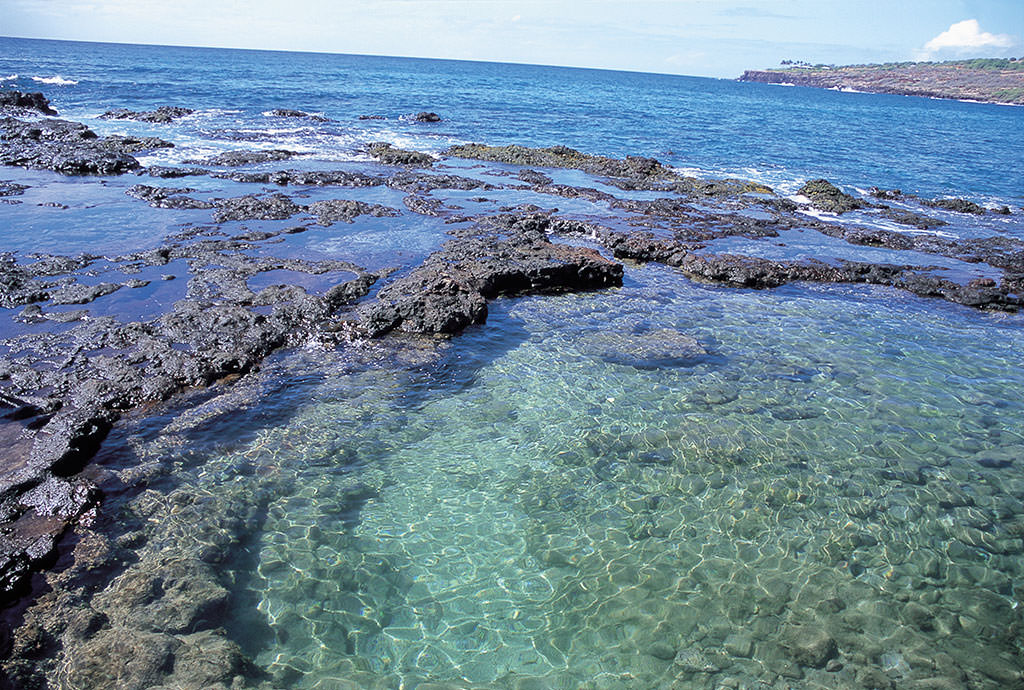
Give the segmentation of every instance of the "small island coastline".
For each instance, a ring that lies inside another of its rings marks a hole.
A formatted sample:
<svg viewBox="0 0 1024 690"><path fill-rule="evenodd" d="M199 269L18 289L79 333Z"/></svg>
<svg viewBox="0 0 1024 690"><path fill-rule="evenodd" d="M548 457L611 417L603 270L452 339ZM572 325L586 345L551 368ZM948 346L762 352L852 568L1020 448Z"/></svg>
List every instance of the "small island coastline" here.
<svg viewBox="0 0 1024 690"><path fill-rule="evenodd" d="M911 62L839 66L784 62L784 67L765 70L746 70L738 81L791 85L847 91L913 96L1012 105L1024 105L1024 60L1016 58L1000 59L999 58L938 62Z"/></svg>

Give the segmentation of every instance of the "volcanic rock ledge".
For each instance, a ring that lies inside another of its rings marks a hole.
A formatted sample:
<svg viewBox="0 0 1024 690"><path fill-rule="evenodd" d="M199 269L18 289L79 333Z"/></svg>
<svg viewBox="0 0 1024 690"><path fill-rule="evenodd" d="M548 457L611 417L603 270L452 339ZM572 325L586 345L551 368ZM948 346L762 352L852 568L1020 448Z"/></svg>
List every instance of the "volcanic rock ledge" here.
<svg viewBox="0 0 1024 690"><path fill-rule="evenodd" d="M593 249L551 243L546 233L554 221L543 215L521 216L504 215L485 219L444 246L411 272L382 288L376 300L361 311L361 324L375 337L396 329L420 334L454 334L472 324L486 321L488 300L499 296L591 290L622 285L623 266L605 258Z"/></svg>

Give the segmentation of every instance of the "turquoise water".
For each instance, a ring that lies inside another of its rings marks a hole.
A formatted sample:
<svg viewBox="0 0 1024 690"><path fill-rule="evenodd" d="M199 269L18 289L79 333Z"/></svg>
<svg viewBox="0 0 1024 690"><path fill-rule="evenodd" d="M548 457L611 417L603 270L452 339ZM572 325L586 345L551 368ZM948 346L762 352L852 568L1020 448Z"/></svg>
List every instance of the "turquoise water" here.
<svg viewBox="0 0 1024 690"><path fill-rule="evenodd" d="M1021 316L980 312L887 289L799 285L759 292L698 286L668 268L627 266L624 288L591 294L502 300L492 303L488 323L449 341L392 338L334 348L315 341L275 356L259 372L193 407L119 425L98 459L113 474L97 523L113 536L118 572L161 574L182 586L127 610L140 630L170 610L184 616L156 627L178 636L222 627L256 664L234 669L249 686L313 688L882 688L1021 688L1024 507ZM742 84L727 81L512 65L0 39L3 88L44 89L35 79L61 75L68 83L44 87L62 115L84 121L99 132L160 136L177 145L142 158L144 164L173 164L238 148L289 148L303 155L281 167L393 172L368 160L362 145L377 140L436 153L457 142L568 144L590 153L651 156L701 176L725 173L766 181L784 197L810 178L827 177L850 192L873 185L1012 206L1011 216L927 211L951 223L939 232L952 237L1022 237L1021 108ZM210 221L209 212L151 209L123 192L146 178L76 178L10 168L1 176L31 187L2 207L0 249L25 262L36 252L117 254L159 245ZM444 219L403 214L320 227L308 219L222 224L225 236L306 223L310 229L267 248L282 255L347 260L372 269L411 268L447 238ZM506 186L486 193L438 191L432 197L480 214L527 202L560 207L565 215L626 228L626 215L603 202L550 197L511 186L515 168L447 160L437 168ZM932 255L906 256L795 230L776 242L733 238L712 246L779 258L864 258L946 265L964 280L998 271ZM160 269L179 276L139 292L120 291L89 305L92 314L145 319L186 294L190 271L183 261ZM273 188L303 201L350 197L404 209L397 189ZM147 109L162 105L192 106L197 112L168 126L98 119L108 107ZM204 198L265 192L265 186L196 176L182 181ZM120 590L106 572L74 601L107 612ZM70 647L58 664L58 686L87 688L73 661L91 658ZM263 113L282 106L324 114L330 122L284 122ZM691 354L669 362L637 352L638 343L658 348L668 340ZM576 171L548 171L558 181L624 193ZM222 596L230 605L207 616L178 610ZM427 108L444 121L428 127L401 117ZM877 216L847 214L842 222L878 227ZM253 279L252 287L292 277L277 271Z"/></svg>
<svg viewBox="0 0 1024 690"><path fill-rule="evenodd" d="M299 351L281 364L307 373L286 423L261 425L248 443L209 457L183 478L177 492L218 495L218 517L234 502L266 501L265 522L244 537L246 566L235 573L244 599L257 607L234 622L236 634L277 682L301 688L410 687L597 688L716 687L842 687L943 678L957 687L1004 688L1018 667L1024 517L1020 385L1019 318L982 315L885 290L792 288L770 292L723 290L692 285L663 268L632 268L626 287L608 293L498 301L486 327L472 329L425 363L384 369L353 364L351 354ZM637 368L618 356L607 332L649 332L653 325L692 334L709 354L678 367ZM831 670L794 662L793 631L813 631L834 640L837 650Z"/></svg>

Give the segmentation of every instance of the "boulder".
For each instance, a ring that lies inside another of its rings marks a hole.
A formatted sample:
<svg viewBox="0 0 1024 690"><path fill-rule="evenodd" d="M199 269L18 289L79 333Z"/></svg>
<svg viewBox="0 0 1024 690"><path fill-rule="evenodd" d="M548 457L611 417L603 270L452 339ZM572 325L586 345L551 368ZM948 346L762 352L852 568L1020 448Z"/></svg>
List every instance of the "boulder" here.
<svg viewBox="0 0 1024 690"><path fill-rule="evenodd" d="M783 646L797 663L814 668L824 668L829 660L837 656L838 650L836 642L824 628L817 625L805 624L801 625L788 625L783 632L782 639Z"/></svg>
<svg viewBox="0 0 1024 690"><path fill-rule="evenodd" d="M825 179L816 179L806 182L797 193L807 197L815 207L824 211L838 214L867 207L866 203L850 195L845 193Z"/></svg>
<svg viewBox="0 0 1024 690"><path fill-rule="evenodd" d="M22 92L15 90L9 91L0 91L0 108L12 108L36 111L45 115L49 115L53 116L58 114L56 110L52 108L47 98L40 92Z"/></svg>

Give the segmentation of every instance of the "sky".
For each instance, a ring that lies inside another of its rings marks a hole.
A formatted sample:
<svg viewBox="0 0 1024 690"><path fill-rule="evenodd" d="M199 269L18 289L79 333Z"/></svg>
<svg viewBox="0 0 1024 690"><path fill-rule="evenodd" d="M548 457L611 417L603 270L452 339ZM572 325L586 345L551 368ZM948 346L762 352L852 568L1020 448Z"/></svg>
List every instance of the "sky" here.
<svg viewBox="0 0 1024 690"><path fill-rule="evenodd" d="M266 49L498 61L735 78L745 70L778 66L783 59L830 64L991 57L1024 56L1024 0L287 0L0 0L0 35L90 41Z"/></svg>

